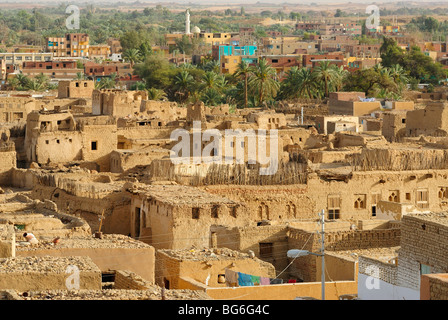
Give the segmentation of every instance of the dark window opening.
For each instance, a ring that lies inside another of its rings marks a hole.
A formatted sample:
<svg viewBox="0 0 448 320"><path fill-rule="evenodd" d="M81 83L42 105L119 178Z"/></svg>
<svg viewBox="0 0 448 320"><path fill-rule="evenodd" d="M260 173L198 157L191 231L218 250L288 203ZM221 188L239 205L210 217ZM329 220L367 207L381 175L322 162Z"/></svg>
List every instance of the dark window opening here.
<svg viewBox="0 0 448 320"><path fill-rule="evenodd" d="M103 283L106 282L115 282L115 272L105 272L101 274L102 281Z"/></svg>
<svg viewBox="0 0 448 320"><path fill-rule="evenodd" d="M97 142L96 141L92 141L91 144L91 150L97 150Z"/></svg>
<svg viewBox="0 0 448 320"><path fill-rule="evenodd" d="M135 218L134 216L135 225L134 223L135 238L138 238L140 235L140 231L141 209L138 207L136 207L135 210Z"/></svg>
<svg viewBox="0 0 448 320"><path fill-rule="evenodd" d="M211 210L211 217L214 218L218 218L218 216L219 206L215 205L214 205Z"/></svg>
<svg viewBox="0 0 448 320"><path fill-rule="evenodd" d="M192 208L192 218L195 219L199 219L199 215L200 211L199 208Z"/></svg>

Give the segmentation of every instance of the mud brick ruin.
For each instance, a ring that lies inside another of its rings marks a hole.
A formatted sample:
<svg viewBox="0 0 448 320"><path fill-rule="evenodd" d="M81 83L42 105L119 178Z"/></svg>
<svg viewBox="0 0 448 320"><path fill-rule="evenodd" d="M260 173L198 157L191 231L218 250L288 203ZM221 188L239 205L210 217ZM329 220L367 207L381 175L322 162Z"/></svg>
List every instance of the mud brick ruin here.
<svg viewBox="0 0 448 320"><path fill-rule="evenodd" d="M322 241L319 211L325 214L325 233L326 299L353 297L368 299L386 294L380 290L366 290L366 279L371 275L396 299L446 299L448 263L446 253L448 215L448 101L426 100L422 97L385 104L359 101L360 93L332 93L327 105L313 106L302 104L283 105L276 109L232 109L227 105L208 107L200 102L184 107L169 102L149 100L145 91L96 90L91 81L61 81L57 93L43 97L0 97L0 299L239 299L292 299L300 297L320 298L321 258L317 255L289 258L287 251L300 248L319 255ZM227 130L251 132L257 139L264 130L278 132L277 149L266 145L269 152L278 155L277 171L269 175L259 174L264 167L258 154L249 161L253 148L247 136L222 146L245 156L242 162L204 161L210 158L224 160L223 155L207 148L209 141L193 139L198 120L200 131L215 130L224 136ZM188 133L192 152L187 162L172 162L174 141L171 136L176 128ZM228 287L225 277L228 271L276 280L268 285L243 285ZM81 287L71 291L66 284L68 266L78 266ZM33 245L25 240L23 233L33 233L39 242Z"/></svg>

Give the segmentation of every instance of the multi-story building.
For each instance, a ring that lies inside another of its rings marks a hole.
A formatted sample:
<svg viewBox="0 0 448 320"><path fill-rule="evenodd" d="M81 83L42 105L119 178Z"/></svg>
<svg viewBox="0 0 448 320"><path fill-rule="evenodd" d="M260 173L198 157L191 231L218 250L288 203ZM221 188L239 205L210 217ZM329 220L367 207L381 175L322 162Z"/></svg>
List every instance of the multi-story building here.
<svg viewBox="0 0 448 320"><path fill-rule="evenodd" d="M16 68L20 68L22 66L23 62L40 62L51 61L53 56L52 53L33 53L23 52L17 53L0 53L0 60L5 60L6 65L12 65L16 67Z"/></svg>
<svg viewBox="0 0 448 320"><path fill-rule="evenodd" d="M118 69L116 65L108 65L91 62L86 62L84 65L84 74L87 76L96 77L109 76L114 73L118 73Z"/></svg>
<svg viewBox="0 0 448 320"><path fill-rule="evenodd" d="M303 59L302 66L308 68L313 68L321 62L325 61L329 61L330 63L334 64L339 67L344 65L344 55L341 53L326 53L328 54L314 55L303 55Z"/></svg>
<svg viewBox="0 0 448 320"><path fill-rule="evenodd" d="M42 73L47 76L53 81L66 80L70 80L74 79L81 70L77 68L77 64L76 61L47 61L45 62L24 62L22 68L22 73L26 76L30 77L34 77Z"/></svg>
<svg viewBox="0 0 448 320"><path fill-rule="evenodd" d="M207 44L212 45L216 45L229 44L231 43L231 39L233 36L239 34L237 33L212 33L202 32L198 34L197 33L197 37L202 40Z"/></svg>
<svg viewBox="0 0 448 320"><path fill-rule="evenodd" d="M221 61L221 57L224 56L253 56L257 54L257 46L240 46L222 45L212 46L212 57L216 60Z"/></svg>
<svg viewBox="0 0 448 320"><path fill-rule="evenodd" d="M322 23L320 22L300 22L295 25L296 30L301 30L309 32L310 31L316 31L320 30Z"/></svg>
<svg viewBox="0 0 448 320"><path fill-rule="evenodd" d="M220 69L221 73L228 74L232 74L237 70L238 64L242 61L246 61L249 65L253 65L257 63L258 59L257 57L241 56L232 55L230 56L223 56L220 63Z"/></svg>
<svg viewBox="0 0 448 320"><path fill-rule="evenodd" d="M322 24L320 27L319 31L321 35L350 35L354 36L363 34L362 33L362 26L356 23L341 23L337 24Z"/></svg>
<svg viewBox="0 0 448 320"><path fill-rule="evenodd" d="M269 64L275 69L276 69L278 75L280 79L281 80L285 73L294 66L301 67L302 61L302 55L281 55L279 56L262 56L262 58L266 59Z"/></svg>
<svg viewBox="0 0 448 320"><path fill-rule="evenodd" d="M68 33L63 37L51 37L47 38L47 45L46 47L47 51L52 53L54 57L89 57L89 35L85 33Z"/></svg>
<svg viewBox="0 0 448 320"><path fill-rule="evenodd" d="M88 49L88 54L89 58L93 59L95 58L104 59L102 60L108 59L111 54L111 51L110 46L106 45L90 45Z"/></svg>
<svg viewBox="0 0 448 320"><path fill-rule="evenodd" d="M381 54L380 53L381 44L359 44L357 45L348 45L346 48L346 52L351 55L349 56L360 58L380 58Z"/></svg>
<svg viewBox="0 0 448 320"><path fill-rule="evenodd" d="M107 43L110 48L111 54L118 54L122 52L122 47L120 42L119 39L110 38L107 42Z"/></svg>
<svg viewBox="0 0 448 320"><path fill-rule="evenodd" d="M317 42L313 41L301 41L296 37L285 37L281 37L273 38L272 37L264 38L263 41L263 47L260 51L264 54L271 55L282 55L302 53L307 54L312 54L317 52Z"/></svg>

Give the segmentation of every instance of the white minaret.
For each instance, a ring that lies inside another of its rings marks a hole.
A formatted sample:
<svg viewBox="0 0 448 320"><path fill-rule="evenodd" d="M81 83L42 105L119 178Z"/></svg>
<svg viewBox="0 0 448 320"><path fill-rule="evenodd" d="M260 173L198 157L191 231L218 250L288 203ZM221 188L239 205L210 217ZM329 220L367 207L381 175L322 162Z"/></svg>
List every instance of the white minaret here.
<svg viewBox="0 0 448 320"><path fill-rule="evenodd" d="M191 34L190 31L190 14L188 9L187 8L186 15L186 25L185 34Z"/></svg>

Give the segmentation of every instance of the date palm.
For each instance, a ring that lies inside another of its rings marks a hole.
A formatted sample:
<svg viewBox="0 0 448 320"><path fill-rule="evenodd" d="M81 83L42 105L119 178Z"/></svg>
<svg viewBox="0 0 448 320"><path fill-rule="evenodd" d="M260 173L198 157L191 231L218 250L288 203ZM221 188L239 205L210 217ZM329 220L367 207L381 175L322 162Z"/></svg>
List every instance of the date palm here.
<svg viewBox="0 0 448 320"><path fill-rule="evenodd" d="M267 99L275 97L280 87L279 83L276 79L277 75L275 69L270 66L266 59L261 59L256 66L251 67L251 73L252 75L249 80L249 85L253 93L258 93L258 105L260 105Z"/></svg>
<svg viewBox="0 0 448 320"><path fill-rule="evenodd" d="M314 68L313 72L313 76L317 82L319 82L323 84L324 88L325 97L329 97L329 89L337 77L337 75L334 67L331 63L330 61L322 61L324 62L320 62L318 66Z"/></svg>
<svg viewBox="0 0 448 320"><path fill-rule="evenodd" d="M194 79L191 74L187 71L183 70L175 77L174 81L175 95L179 96L179 100L183 103L185 103L188 99L191 93L191 86Z"/></svg>
<svg viewBox="0 0 448 320"><path fill-rule="evenodd" d="M247 108L248 104L248 83L249 77L251 73L251 68L249 64L245 61L242 60L238 65L234 75L237 78L243 78L244 80L244 107Z"/></svg>
<svg viewBox="0 0 448 320"><path fill-rule="evenodd" d="M131 68L137 63L141 61L142 57L142 56L139 50L137 49L127 49L123 54L123 59L131 64Z"/></svg>
<svg viewBox="0 0 448 320"><path fill-rule="evenodd" d="M285 99L292 99L296 98L301 99L311 99L317 96L317 88L315 79L311 70L307 68L298 68L296 65L287 71L286 77L281 86L281 97Z"/></svg>
<svg viewBox="0 0 448 320"><path fill-rule="evenodd" d="M165 92L161 89L154 88L150 88L146 90L148 95L148 100L154 100L158 101L161 100L165 100L167 96Z"/></svg>

